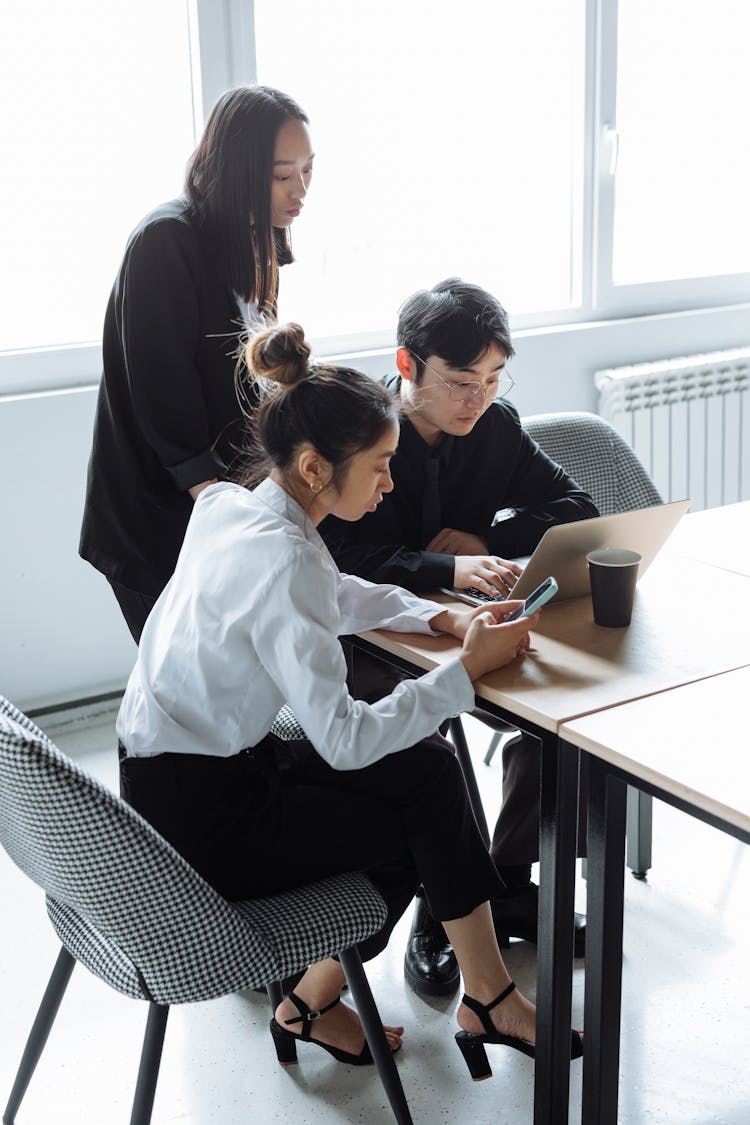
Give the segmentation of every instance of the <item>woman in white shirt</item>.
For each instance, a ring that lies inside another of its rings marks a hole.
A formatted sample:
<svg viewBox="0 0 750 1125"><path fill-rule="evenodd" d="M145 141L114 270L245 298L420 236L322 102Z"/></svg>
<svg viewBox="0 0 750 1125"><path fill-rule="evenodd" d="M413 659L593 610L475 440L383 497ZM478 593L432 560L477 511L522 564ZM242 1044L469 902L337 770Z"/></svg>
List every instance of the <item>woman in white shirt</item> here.
<svg viewBox="0 0 750 1125"><path fill-rule="evenodd" d="M327 514L357 520L393 487L388 466L399 439L396 406L385 388L355 370L311 365L302 329L290 325L261 332L249 344L249 367L273 383L257 414L257 438L271 471L252 492L243 484L216 483L200 493L173 576L148 618L118 719L122 794L221 892L234 900L267 894L346 870L365 870L384 898L390 915L382 932L359 947L364 959L380 952L420 881L456 952L467 992L458 1011L459 1043L474 1078L487 1074L484 1042L502 1042L533 1055L534 1007L513 987L496 942L488 900L503 887L475 825L458 764L447 748L428 739L444 719L473 707L473 679L523 653L534 618L501 624L514 603L458 612L398 589L339 573L315 527ZM349 696L340 636L376 627L451 634L462 640L461 657L397 688L393 694L371 705ZM297 1038L315 1041L340 1060L358 1065L372 1061L357 1014L338 1001L344 975L336 960L313 964L277 1010L271 1026L279 1060L294 1061ZM293 761L281 761L270 727L282 703L288 702L315 749ZM386 1029L393 1050L399 1049L403 1028Z"/></svg>

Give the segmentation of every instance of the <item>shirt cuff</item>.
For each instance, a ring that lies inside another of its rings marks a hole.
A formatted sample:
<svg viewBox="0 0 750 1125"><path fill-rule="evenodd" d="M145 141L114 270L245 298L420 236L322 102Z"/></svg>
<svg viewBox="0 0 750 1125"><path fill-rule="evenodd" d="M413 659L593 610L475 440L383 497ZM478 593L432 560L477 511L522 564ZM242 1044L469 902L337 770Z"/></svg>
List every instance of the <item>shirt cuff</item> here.
<svg viewBox="0 0 750 1125"><path fill-rule="evenodd" d="M176 487L182 491L186 491L190 488L205 481L215 478L221 478L226 472L226 467L221 459L214 451L209 449L175 465L165 467Z"/></svg>
<svg viewBox="0 0 750 1125"><path fill-rule="evenodd" d="M475 694L474 687L460 658L456 658L435 668L419 678L432 683L439 684L446 704L446 715L454 717L473 709L475 704Z"/></svg>
<svg viewBox="0 0 750 1125"><path fill-rule="evenodd" d="M454 583L455 565L455 556L426 551L422 551L420 555L419 577L420 581L419 587L421 591L425 591L443 586L452 587Z"/></svg>

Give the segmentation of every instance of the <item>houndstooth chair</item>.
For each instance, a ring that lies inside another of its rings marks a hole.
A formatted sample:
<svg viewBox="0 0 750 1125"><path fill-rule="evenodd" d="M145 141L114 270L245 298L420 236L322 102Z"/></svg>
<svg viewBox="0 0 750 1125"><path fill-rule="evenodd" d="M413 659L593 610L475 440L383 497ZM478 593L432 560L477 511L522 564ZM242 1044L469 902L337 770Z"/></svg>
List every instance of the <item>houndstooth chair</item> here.
<svg viewBox="0 0 750 1125"><path fill-rule="evenodd" d="M561 465L589 494L602 515L610 515L661 504L662 499L647 472L633 450L609 422L595 414L582 412L531 415L522 419L523 427L551 459Z"/></svg>
<svg viewBox="0 0 750 1125"><path fill-rule="evenodd" d="M284 705L277 714L271 729L271 733L281 740L287 742L304 741L308 738L288 705Z"/></svg>
<svg viewBox="0 0 750 1125"><path fill-rule="evenodd" d="M379 1074L398 1123L412 1122L400 1081L355 944L377 932L386 920L386 907L380 895L362 874L352 873L326 879L275 896L231 903L218 894L143 818L64 755L35 724L0 695L0 840L15 863L45 891L49 918L63 944L24 1052L2 1122L12 1123L46 1042L71 973L78 960L118 992L150 1003L130 1125L146 1125L150 1121L169 1006L214 998L228 993L280 981L317 960L339 953Z"/></svg>
<svg viewBox="0 0 750 1125"><path fill-rule="evenodd" d="M601 515L605 516L661 504L662 498L634 451L614 428L598 415L583 411L529 416L522 419L523 427L551 459L561 465L590 495ZM628 792L628 847L627 862L636 877L643 878L651 865L652 796L630 788ZM485 756L488 765L504 731L496 731ZM476 716L486 721L486 717L480 713Z"/></svg>

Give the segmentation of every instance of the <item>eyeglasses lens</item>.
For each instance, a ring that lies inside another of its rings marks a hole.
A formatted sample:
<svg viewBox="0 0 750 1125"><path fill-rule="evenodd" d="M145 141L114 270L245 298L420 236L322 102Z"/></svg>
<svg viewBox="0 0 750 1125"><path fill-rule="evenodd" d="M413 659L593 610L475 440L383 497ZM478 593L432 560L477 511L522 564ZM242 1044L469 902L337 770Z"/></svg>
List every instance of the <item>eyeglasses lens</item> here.
<svg viewBox="0 0 750 1125"><path fill-rule="evenodd" d="M491 394L493 400L505 397L514 386L514 380L508 375L502 375L495 388L483 387L481 383L467 382L452 386L450 393L450 400L457 402L474 401L480 396L484 399Z"/></svg>

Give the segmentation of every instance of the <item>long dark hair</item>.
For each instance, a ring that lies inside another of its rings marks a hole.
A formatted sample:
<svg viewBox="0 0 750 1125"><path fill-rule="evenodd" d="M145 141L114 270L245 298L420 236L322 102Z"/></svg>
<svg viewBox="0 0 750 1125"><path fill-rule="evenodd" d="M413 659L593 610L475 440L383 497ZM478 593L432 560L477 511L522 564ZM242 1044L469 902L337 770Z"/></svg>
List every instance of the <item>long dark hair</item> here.
<svg viewBox="0 0 750 1125"><path fill-rule="evenodd" d="M261 330L248 342L246 360L252 376L270 384L252 421L246 468L237 478L239 483L251 488L273 468L289 473L293 464L295 451L307 442L333 467L331 483L338 491L345 476L350 459L358 452L372 447L398 419L398 405L383 384L349 367L317 364L310 361L311 351L300 325L292 323Z"/></svg>
<svg viewBox="0 0 750 1125"><path fill-rule="evenodd" d="M279 265L293 260L288 232L271 226L271 190L275 141L280 128L287 120L296 119L308 124L308 117L291 97L271 87L257 85L239 87L226 92L219 98L210 115L199 143L187 165L185 190L193 210L211 243L213 252L229 285L246 301L257 301L259 309L275 314Z"/></svg>

